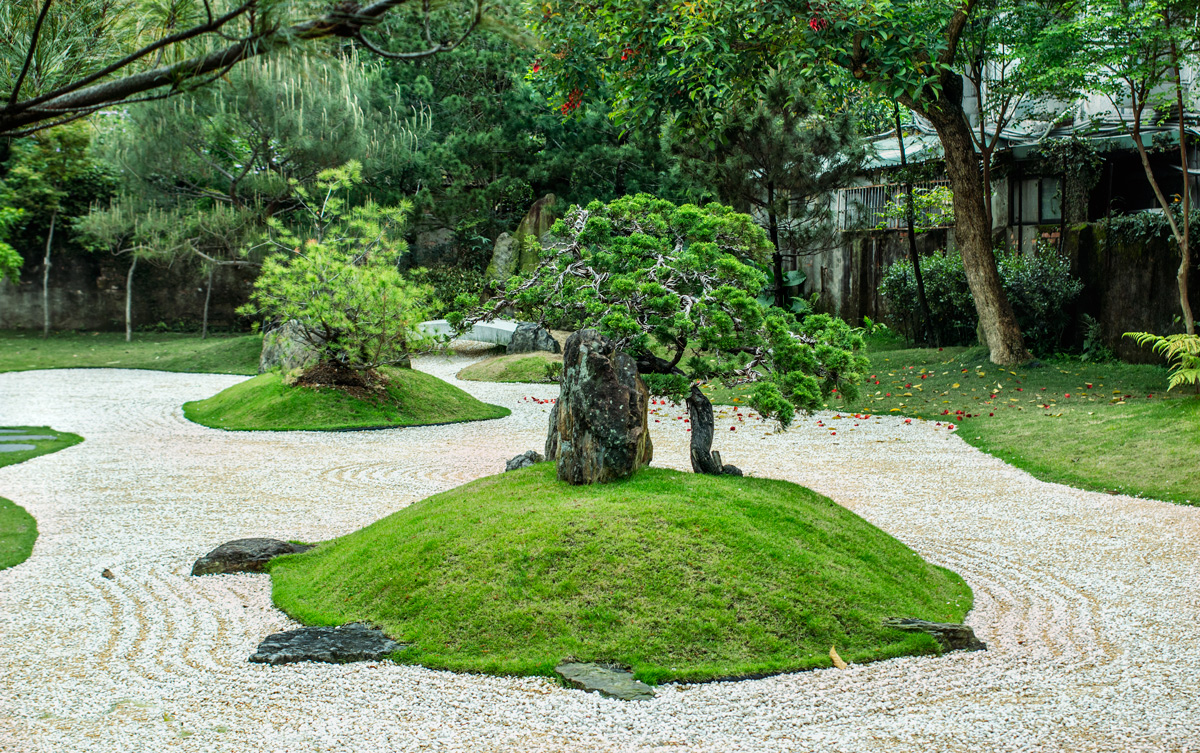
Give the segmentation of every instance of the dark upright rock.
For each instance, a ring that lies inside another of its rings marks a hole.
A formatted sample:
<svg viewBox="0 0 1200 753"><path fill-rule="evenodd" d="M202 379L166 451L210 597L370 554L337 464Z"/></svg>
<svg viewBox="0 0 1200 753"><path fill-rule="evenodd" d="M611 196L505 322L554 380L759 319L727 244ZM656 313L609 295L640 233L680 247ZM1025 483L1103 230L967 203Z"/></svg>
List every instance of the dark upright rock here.
<svg viewBox="0 0 1200 753"><path fill-rule="evenodd" d="M547 329L539 324L530 322L522 322L517 327L506 349L506 354L515 354L542 351L556 354L561 352L562 348Z"/></svg>
<svg viewBox="0 0 1200 753"><path fill-rule="evenodd" d="M556 459L558 479L577 485L606 482L628 477L652 460L652 447L647 428L649 393L638 373L635 361L625 353L617 352L610 341L596 330L586 329L575 333L567 340L560 396L552 412L545 454Z"/></svg>

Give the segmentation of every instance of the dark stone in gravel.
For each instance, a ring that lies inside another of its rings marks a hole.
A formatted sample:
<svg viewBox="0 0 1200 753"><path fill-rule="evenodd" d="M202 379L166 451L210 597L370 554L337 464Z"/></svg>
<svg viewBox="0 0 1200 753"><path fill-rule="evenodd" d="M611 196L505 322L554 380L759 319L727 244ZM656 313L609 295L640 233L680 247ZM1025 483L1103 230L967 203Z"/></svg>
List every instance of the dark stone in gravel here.
<svg viewBox="0 0 1200 753"><path fill-rule="evenodd" d="M650 700L656 697L652 687L634 679L632 673L616 667L593 663L563 663L556 667L556 671L568 686L590 692L596 692L605 697L623 700Z"/></svg>
<svg viewBox="0 0 1200 753"><path fill-rule="evenodd" d="M938 623L909 618L884 620L884 626L912 632L924 632L934 637L945 651L962 650L973 651L986 650L986 644L978 639L970 627L962 624Z"/></svg>
<svg viewBox="0 0 1200 753"><path fill-rule="evenodd" d="M249 538L231 541L221 545L196 561L190 573L194 576L228 573L247 572L262 572L266 563L276 556L307 551L314 547L268 538Z"/></svg>
<svg viewBox="0 0 1200 753"><path fill-rule="evenodd" d="M524 322L518 324L506 349L506 354L515 354L542 351L556 354L562 352L562 348L547 329L536 323Z"/></svg>
<svg viewBox="0 0 1200 753"><path fill-rule="evenodd" d="M507 461L505 471L507 472L530 466L544 461L546 459L540 454L533 450L530 450Z"/></svg>
<svg viewBox="0 0 1200 753"><path fill-rule="evenodd" d="M382 631L359 623L352 623L336 627L306 627L267 636L259 645L255 654L249 657L250 662L270 664L274 665L306 661L340 664L353 662L378 660L389 654L400 650L404 646L387 637Z"/></svg>

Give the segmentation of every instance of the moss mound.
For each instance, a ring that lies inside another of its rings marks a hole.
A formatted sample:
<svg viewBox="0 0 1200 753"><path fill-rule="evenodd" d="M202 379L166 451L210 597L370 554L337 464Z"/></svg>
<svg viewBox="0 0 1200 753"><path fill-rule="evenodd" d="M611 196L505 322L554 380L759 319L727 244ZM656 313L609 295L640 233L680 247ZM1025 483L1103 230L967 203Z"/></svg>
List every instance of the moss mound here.
<svg viewBox="0 0 1200 753"><path fill-rule="evenodd" d="M307 553L279 558L271 564L274 600L288 615L308 624L333 625L362 620L380 625L395 639L414 644L395 658L433 668L501 674L551 675L560 660L605 661L631 666L639 678L651 682L741 677L829 665L832 644L846 661L861 662L937 650L932 638L883 628L882 619L895 616L959 622L971 606L971 591L957 575L927 563L903 544L825 497L788 482L750 478L713 477L649 468L623 483L575 488L557 481L552 463L482 479L434 496Z"/></svg>
<svg viewBox="0 0 1200 753"><path fill-rule="evenodd" d="M285 385L279 373L267 373L233 386L208 399L186 403L183 412L189 420L209 427L232 430L334 430L410 426L492 419L510 415L507 408L483 403L462 390L435 377L413 369L382 369L384 380L381 390L345 389Z"/></svg>
<svg viewBox="0 0 1200 753"><path fill-rule="evenodd" d="M562 364L562 356L545 352L528 353L499 356L472 364L459 372L457 378L468 381L499 382L524 382L535 383L547 381L547 369L549 364Z"/></svg>

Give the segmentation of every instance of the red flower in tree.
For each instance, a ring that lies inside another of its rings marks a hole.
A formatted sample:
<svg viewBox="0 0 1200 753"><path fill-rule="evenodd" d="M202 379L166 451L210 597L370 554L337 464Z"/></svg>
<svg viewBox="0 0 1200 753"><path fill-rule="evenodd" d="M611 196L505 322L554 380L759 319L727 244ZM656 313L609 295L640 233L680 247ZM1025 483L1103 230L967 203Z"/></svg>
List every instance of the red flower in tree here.
<svg viewBox="0 0 1200 753"><path fill-rule="evenodd" d="M827 20L819 16L814 16L809 20L808 24L811 30L818 33L824 31L828 26Z"/></svg>

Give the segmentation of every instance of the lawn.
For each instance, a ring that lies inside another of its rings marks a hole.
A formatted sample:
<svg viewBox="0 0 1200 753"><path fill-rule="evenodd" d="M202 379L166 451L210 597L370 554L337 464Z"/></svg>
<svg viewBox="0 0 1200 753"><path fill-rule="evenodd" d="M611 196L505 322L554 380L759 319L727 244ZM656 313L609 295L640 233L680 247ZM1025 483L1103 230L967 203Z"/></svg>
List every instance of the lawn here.
<svg viewBox="0 0 1200 753"><path fill-rule="evenodd" d="M499 356L471 364L460 371L457 377L462 380L506 383L511 382L524 382L529 383L548 382L549 369L555 364L562 365L562 355L539 351L537 352Z"/></svg>
<svg viewBox="0 0 1200 753"><path fill-rule="evenodd" d="M184 403L185 418L205 426L230 430L335 430L396 427L448 423L499 418L509 415L509 409L484 403L458 388L428 374L411 369L381 369L386 381L384 389L352 393L330 387L288 386L279 373L266 373L233 386L208 399Z"/></svg>
<svg viewBox="0 0 1200 753"><path fill-rule="evenodd" d="M901 616L959 623L972 605L971 591L957 575L929 564L897 540L832 501L796 484L771 479L716 477L649 468L620 483L575 487L557 481L553 462L488 477L426 499L308 553L277 558L270 566L275 604L302 623L328 625L367 620L410 646L395 657L402 662L458 671L550 676L560 660L599 661L626 665L647 682L727 678L829 666L831 645L848 661L861 662L937 650L933 640L883 627L883 618Z"/></svg>
<svg viewBox="0 0 1200 753"><path fill-rule="evenodd" d="M198 373L256 374L261 350L261 335L214 335L203 341L197 335L171 333L135 334L132 343L125 343L123 332L54 332L45 340L39 333L27 331L0 331L0 371L18 371L63 368L126 368Z"/></svg>
<svg viewBox="0 0 1200 753"><path fill-rule="evenodd" d="M1161 366L1118 363L1088 363L1066 358L1008 369L991 364L984 348L906 349L875 345L867 352L872 362L863 394L855 403L835 398L826 405L829 409L911 417L956 425L958 435L969 443L1042 479L1091 490L1116 492L1189 504L1200 504L1200 400L1188 389L1167 392L1167 370ZM719 386L705 389L715 403L746 404L748 387L726 389Z"/></svg>
<svg viewBox="0 0 1200 753"><path fill-rule="evenodd" d="M24 562L29 556L37 536L37 528L35 519L20 506L8 499L0 498L0 571ZM82 442L82 437L64 432L58 432L48 427L13 426L0 428L17 430L30 435L54 435L58 439L24 441L20 444L34 444L37 449L25 451L0 453L0 467L16 464L37 456L55 452Z"/></svg>

